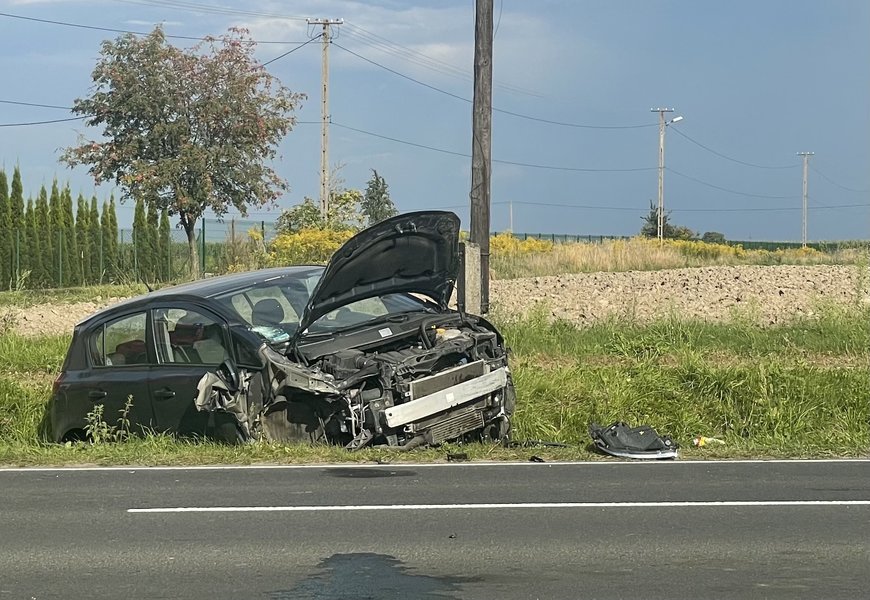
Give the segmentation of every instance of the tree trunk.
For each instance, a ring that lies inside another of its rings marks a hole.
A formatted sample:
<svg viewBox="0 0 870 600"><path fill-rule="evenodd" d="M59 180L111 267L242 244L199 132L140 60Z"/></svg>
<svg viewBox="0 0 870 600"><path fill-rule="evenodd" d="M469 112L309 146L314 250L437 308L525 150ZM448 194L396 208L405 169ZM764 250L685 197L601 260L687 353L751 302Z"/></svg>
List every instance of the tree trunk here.
<svg viewBox="0 0 870 600"><path fill-rule="evenodd" d="M198 279L200 275L199 263L197 249L197 243L195 229L195 220L193 223L183 218L182 225L187 236L189 251L189 271L191 279Z"/></svg>

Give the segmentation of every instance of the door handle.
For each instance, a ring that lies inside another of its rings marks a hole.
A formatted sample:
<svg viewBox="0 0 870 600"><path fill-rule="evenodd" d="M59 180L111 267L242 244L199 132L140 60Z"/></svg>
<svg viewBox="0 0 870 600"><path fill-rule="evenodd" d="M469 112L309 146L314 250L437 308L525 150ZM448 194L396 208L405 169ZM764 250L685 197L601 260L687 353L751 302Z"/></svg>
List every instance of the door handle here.
<svg viewBox="0 0 870 600"><path fill-rule="evenodd" d="M102 390L91 390L88 394L89 399L94 400L94 401L103 399L107 396L107 392Z"/></svg>
<svg viewBox="0 0 870 600"><path fill-rule="evenodd" d="M168 388L163 388L163 389L156 391L154 394L157 398L162 399L169 399L175 397L176 393Z"/></svg>

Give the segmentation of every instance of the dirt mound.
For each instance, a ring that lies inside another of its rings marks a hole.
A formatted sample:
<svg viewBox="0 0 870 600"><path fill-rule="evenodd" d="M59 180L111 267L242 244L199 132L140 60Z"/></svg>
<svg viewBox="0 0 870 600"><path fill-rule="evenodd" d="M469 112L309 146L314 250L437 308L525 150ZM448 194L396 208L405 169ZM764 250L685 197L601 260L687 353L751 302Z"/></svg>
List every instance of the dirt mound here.
<svg viewBox="0 0 870 600"><path fill-rule="evenodd" d="M713 321L725 321L737 316L765 324L776 324L815 314L821 305L850 305L866 301L867 271L856 266L723 266L654 271L602 272L493 281L491 285L491 301L494 312L506 315L522 315L543 308L552 316L583 324L615 316L643 321L669 315ZM0 309L0 321L17 333L31 336L69 333L78 321L121 298L96 298L92 301L66 304L41 304L25 308Z"/></svg>
<svg viewBox="0 0 870 600"><path fill-rule="evenodd" d="M70 334L75 324L99 310L122 300L121 298L110 298L108 299L97 299L93 301L58 304L45 303L23 308L0 308L0 323L7 323L10 329L17 334L28 336L38 336L64 334Z"/></svg>

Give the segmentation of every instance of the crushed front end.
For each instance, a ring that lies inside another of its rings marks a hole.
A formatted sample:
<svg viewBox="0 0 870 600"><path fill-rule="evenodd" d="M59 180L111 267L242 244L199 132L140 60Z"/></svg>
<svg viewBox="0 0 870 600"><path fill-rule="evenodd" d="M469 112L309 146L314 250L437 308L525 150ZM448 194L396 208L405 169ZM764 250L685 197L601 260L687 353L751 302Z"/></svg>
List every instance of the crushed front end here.
<svg viewBox="0 0 870 600"><path fill-rule="evenodd" d="M315 344L301 346L293 360L264 344L259 351L264 362L262 391L252 391L250 372L240 374L241 388L235 395L213 387L214 379L202 378L200 398L227 397L222 402L198 402L203 408L234 413L250 439L261 438L276 442L327 441L354 450L373 445L407 449L451 441L506 441L516 400L503 339L493 326L481 318L453 313L437 315L422 313L409 318L399 326L374 326L374 336L385 335L375 343L365 342L320 354ZM370 339L371 332L363 330L341 339L351 342Z"/></svg>

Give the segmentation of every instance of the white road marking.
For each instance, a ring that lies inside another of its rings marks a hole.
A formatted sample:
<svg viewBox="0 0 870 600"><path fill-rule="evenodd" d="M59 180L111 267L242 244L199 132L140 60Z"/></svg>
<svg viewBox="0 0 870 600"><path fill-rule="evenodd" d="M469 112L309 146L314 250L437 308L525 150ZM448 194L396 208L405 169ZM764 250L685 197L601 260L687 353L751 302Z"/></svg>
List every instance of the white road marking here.
<svg viewBox="0 0 870 600"><path fill-rule="evenodd" d="M642 465L646 468L673 466L698 466L713 467L724 464L777 464L870 463L870 459L845 458L841 459L754 459L747 460L731 459L724 460L706 459L686 459L675 461L646 461L642 462L623 460L569 461L561 462L535 463L523 461L478 461L462 463L354 463L330 463L295 465L272 464L252 465L207 465L185 466L110 466L100 467L92 466L44 467L24 467L0 468L0 474L26 472L126 471L130 473L160 471L199 471L297 469L366 468L449 468L524 466L535 468L545 468L565 466L617 466Z"/></svg>
<svg viewBox="0 0 870 600"><path fill-rule="evenodd" d="M348 505L304 506L262 506L184 507L132 508L126 511L135 514L172 513L291 512L343 512L434 510L506 509L595 508L661 508L684 507L797 507L838 506L870 506L870 500L798 500L796 501L681 501L659 502L564 502L445 504Z"/></svg>

